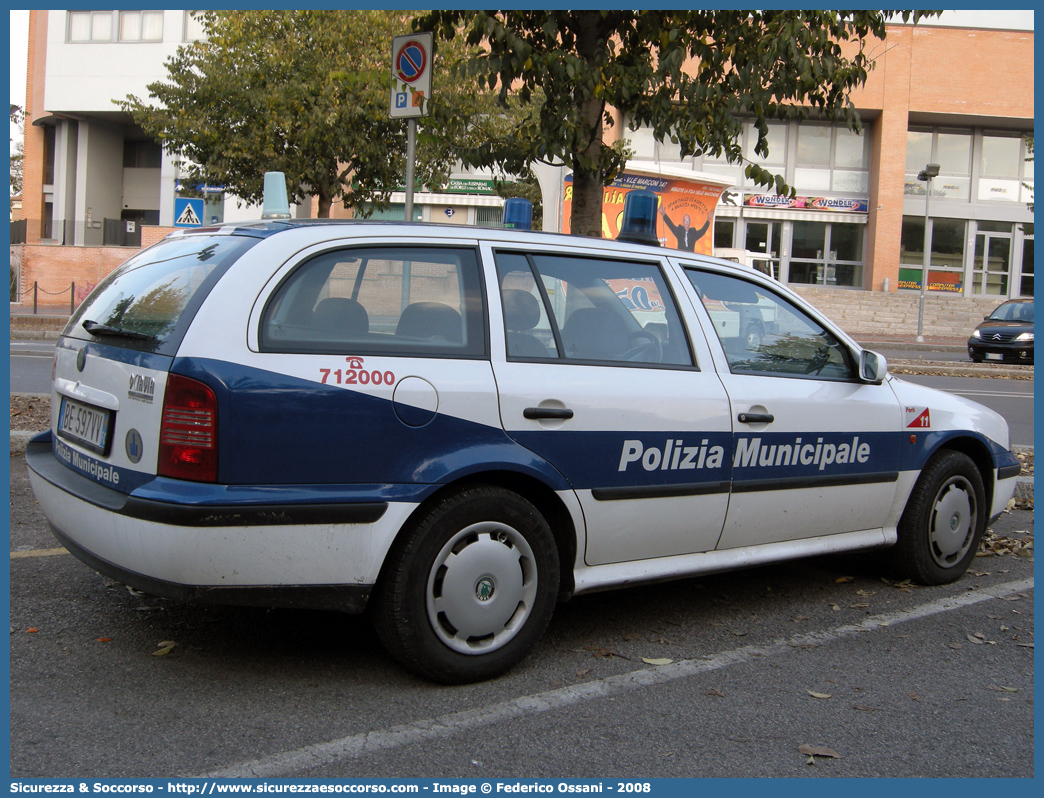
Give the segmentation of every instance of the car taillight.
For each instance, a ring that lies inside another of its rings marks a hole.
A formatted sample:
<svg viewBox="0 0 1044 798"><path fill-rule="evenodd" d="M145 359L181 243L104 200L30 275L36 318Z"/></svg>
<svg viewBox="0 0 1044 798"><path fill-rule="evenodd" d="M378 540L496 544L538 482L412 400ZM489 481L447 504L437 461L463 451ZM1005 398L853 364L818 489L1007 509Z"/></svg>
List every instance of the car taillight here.
<svg viewBox="0 0 1044 798"><path fill-rule="evenodd" d="M164 395L160 438L158 472L160 476L203 482L217 482L217 403L215 394L207 385L190 378L171 374L168 378Z"/></svg>

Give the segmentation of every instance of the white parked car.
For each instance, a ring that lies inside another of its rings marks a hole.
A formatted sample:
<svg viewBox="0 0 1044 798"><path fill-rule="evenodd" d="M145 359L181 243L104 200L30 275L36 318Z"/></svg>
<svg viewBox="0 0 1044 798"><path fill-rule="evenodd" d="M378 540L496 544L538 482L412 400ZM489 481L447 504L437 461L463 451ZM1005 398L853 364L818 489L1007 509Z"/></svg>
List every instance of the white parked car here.
<svg viewBox="0 0 1044 798"><path fill-rule="evenodd" d="M26 453L34 491L60 542L100 573L157 596L188 600L369 611L385 647L405 666L430 679L453 683L491 678L516 665L537 642L559 601L586 592L833 552L891 547L892 567L925 585L955 581L966 571L989 519L1006 508L1019 470L1003 419L983 406L890 377L883 358L862 348L789 290L752 269L675 250L525 231L415 224L300 220L237 224L177 233L131 258L88 296L62 333L54 361L52 430L34 439ZM772 323L756 338L742 333L743 308Z"/></svg>

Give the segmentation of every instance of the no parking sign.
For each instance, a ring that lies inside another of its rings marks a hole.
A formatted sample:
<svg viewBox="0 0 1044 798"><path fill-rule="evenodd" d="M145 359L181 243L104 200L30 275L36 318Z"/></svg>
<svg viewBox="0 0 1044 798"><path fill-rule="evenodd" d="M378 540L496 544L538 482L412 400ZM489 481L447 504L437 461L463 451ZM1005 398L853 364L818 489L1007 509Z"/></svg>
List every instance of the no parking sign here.
<svg viewBox="0 0 1044 798"><path fill-rule="evenodd" d="M423 117L427 115L427 101L431 93L431 70L433 51L433 34L429 32L406 35L392 38L392 61L391 65L392 77L390 116L396 118Z"/></svg>

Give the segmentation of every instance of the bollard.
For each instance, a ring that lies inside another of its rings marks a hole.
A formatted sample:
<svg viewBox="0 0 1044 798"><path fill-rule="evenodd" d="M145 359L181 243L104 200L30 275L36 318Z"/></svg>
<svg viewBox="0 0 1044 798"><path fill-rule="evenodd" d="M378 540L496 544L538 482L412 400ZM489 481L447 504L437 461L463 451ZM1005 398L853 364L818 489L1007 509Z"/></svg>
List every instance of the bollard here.
<svg viewBox="0 0 1044 798"><path fill-rule="evenodd" d="M33 314L36 315L38 307L38 281L34 281L33 296Z"/></svg>
<svg viewBox="0 0 1044 798"><path fill-rule="evenodd" d="M75 282L72 282L71 285L70 314L72 316L75 311L76 304L75 297Z"/></svg>

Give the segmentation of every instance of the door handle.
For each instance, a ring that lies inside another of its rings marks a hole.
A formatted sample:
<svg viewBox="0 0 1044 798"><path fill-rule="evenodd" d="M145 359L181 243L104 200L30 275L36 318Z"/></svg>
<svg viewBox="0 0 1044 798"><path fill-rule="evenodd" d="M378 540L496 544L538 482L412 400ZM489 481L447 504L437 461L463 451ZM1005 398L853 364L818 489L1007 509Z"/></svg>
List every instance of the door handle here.
<svg viewBox="0 0 1044 798"><path fill-rule="evenodd" d="M567 408L541 407L529 407L524 409L523 414L524 418L532 420L549 419L559 419L564 420L571 419L574 414L572 410Z"/></svg>
<svg viewBox="0 0 1044 798"><path fill-rule="evenodd" d="M771 423L775 420L773 414L763 413L740 413L737 418L740 423L748 424L765 423Z"/></svg>

